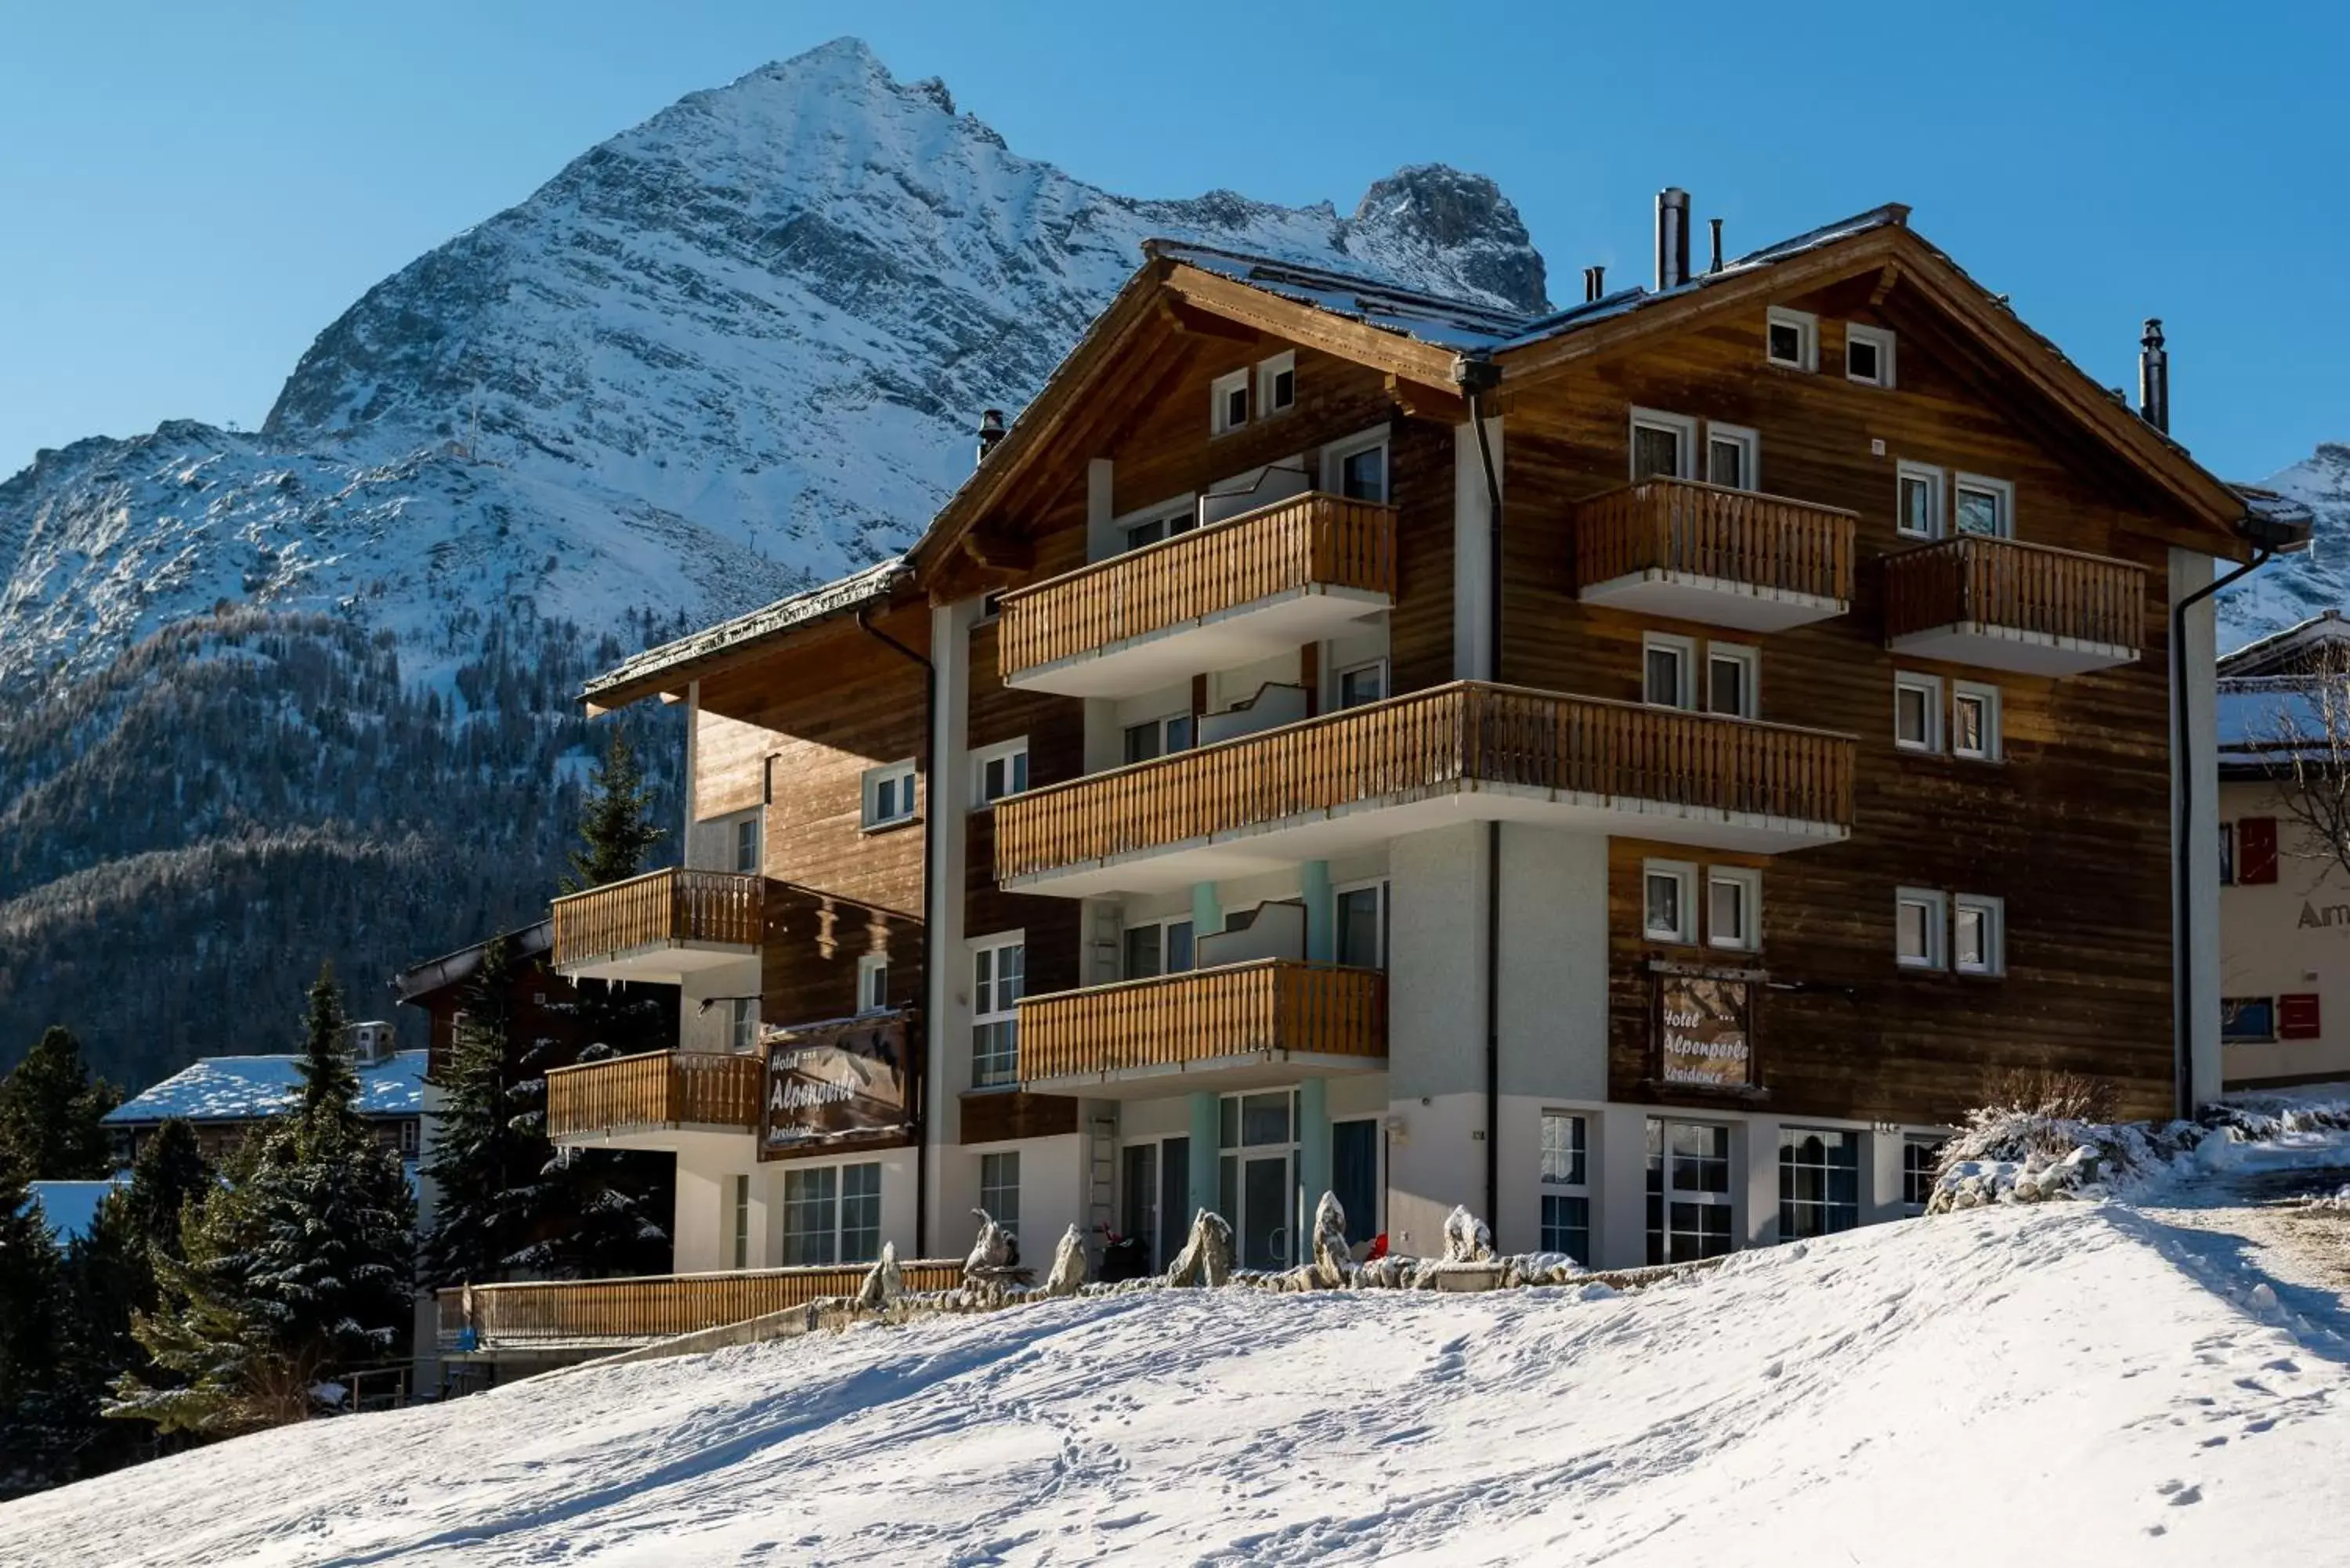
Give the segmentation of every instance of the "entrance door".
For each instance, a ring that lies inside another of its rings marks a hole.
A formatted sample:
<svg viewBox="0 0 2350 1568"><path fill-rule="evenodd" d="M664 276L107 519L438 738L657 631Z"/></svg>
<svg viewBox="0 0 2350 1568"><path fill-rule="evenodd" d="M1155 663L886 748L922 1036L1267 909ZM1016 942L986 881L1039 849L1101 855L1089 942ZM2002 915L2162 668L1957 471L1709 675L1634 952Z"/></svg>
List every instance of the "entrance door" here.
<svg viewBox="0 0 2350 1568"><path fill-rule="evenodd" d="M1647 1226L1648 1260L1653 1265L1725 1254L1733 1249L1729 1128L1725 1126L1651 1118L1648 1122Z"/></svg>
<svg viewBox="0 0 2350 1568"><path fill-rule="evenodd" d="M1346 1212L1346 1234L1350 1245L1367 1241L1378 1233L1378 1156L1380 1122L1375 1118L1336 1121L1332 1124L1332 1190ZM1309 1200L1319 1202L1318 1195L1308 1194Z"/></svg>
<svg viewBox="0 0 2350 1568"><path fill-rule="evenodd" d="M1291 1158L1286 1152L1274 1155L1250 1155L1243 1159L1239 1248L1241 1267L1270 1271L1287 1267L1290 1257Z"/></svg>
<svg viewBox="0 0 2350 1568"><path fill-rule="evenodd" d="M1128 1145L1122 1152L1122 1201L1119 1228L1121 1237L1139 1241L1153 1267L1157 1267L1158 1241L1160 1221L1160 1189L1158 1167L1159 1147L1153 1143Z"/></svg>
<svg viewBox="0 0 2350 1568"><path fill-rule="evenodd" d="M1155 1267L1161 1272L1170 1266L1186 1241L1193 1216L1190 1205L1190 1141L1188 1137L1170 1137L1159 1144L1160 1194L1158 1209L1159 1225L1155 1245Z"/></svg>
<svg viewBox="0 0 2350 1568"><path fill-rule="evenodd" d="M1237 1261L1243 1268L1276 1270L1289 1266L1296 1253L1295 1125L1295 1090L1284 1089L1224 1096L1220 1106L1220 1152L1217 1173L1220 1212L1234 1226Z"/></svg>

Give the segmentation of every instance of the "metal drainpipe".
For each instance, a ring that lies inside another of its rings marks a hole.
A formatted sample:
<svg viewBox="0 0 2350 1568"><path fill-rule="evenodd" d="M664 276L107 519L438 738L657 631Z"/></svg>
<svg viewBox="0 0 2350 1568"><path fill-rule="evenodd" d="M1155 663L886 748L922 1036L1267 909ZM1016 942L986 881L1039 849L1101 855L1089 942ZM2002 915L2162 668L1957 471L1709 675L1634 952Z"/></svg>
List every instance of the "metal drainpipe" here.
<svg viewBox="0 0 2350 1568"><path fill-rule="evenodd" d="M938 680L933 661L870 623L867 609L859 607L853 618L860 631L923 668L926 690L922 753L925 759L926 798L937 789L935 746L938 711ZM931 1128L926 1109L931 1042L928 1038L929 1019L924 1019L923 1072L907 1086L918 1107L915 1253L924 1254L928 1228L927 1172ZM931 971L933 921L933 865L937 812L934 805L923 824L921 914L925 982Z"/></svg>
<svg viewBox="0 0 2350 1568"><path fill-rule="evenodd" d="M1499 1158L1498 1144L1500 1041L1498 949L1501 923L1500 876L1502 861L1501 826L1498 820L1488 823L1484 971L1485 1053L1485 1216L1490 1225L1498 1219ZM1484 480L1488 506L1488 680L1498 684L1502 675L1502 621L1503 559L1502 496L1485 424L1484 398L1500 382L1500 368L1487 358L1467 356L1456 362L1453 374L1466 397Z"/></svg>

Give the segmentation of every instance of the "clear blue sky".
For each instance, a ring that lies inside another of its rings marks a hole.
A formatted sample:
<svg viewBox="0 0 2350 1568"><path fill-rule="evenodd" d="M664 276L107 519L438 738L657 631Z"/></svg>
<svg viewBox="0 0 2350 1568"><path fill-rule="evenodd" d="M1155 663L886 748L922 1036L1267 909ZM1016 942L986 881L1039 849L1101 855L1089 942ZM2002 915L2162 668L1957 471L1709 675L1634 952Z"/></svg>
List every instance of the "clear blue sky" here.
<svg viewBox="0 0 2350 1568"><path fill-rule="evenodd" d="M2164 316L2174 348L2174 431L2224 475L2257 478L2350 433L2350 144L2340 107L2350 27L2340 5L1722 5L1637 6L1241 5L1222 26L1216 7L912 5L498 3L123 5L94 0L6 0L0 47L0 476L47 444L145 430L169 416L255 425L310 338L371 283L460 229L523 197L575 154L680 97L849 31L864 36L902 79L935 74L1017 150L1118 192L1170 197L1227 186L1269 201L1354 202L1368 182L1405 162L1440 160L1493 175L1521 208L1563 299L1595 260L1626 279L1645 273L1653 191L1678 182L1726 223L1733 251L1889 200L2106 384L2132 383L2139 318Z"/></svg>

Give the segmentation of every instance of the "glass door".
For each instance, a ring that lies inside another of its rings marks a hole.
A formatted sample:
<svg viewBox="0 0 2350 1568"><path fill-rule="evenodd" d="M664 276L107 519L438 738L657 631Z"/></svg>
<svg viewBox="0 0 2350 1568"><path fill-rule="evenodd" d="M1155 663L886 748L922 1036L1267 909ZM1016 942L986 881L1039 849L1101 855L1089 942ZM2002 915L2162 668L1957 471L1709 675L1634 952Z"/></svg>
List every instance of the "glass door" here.
<svg viewBox="0 0 2350 1568"><path fill-rule="evenodd" d="M1276 1270L1288 1267L1295 1258L1295 1121L1294 1091L1282 1091L1224 1096L1221 1108L1221 1155L1218 1172L1221 1211L1233 1225L1238 1265L1249 1269Z"/></svg>
<svg viewBox="0 0 2350 1568"><path fill-rule="evenodd" d="M1170 1266L1187 1241L1193 1216L1190 1207L1190 1138L1180 1137L1163 1139L1159 1146L1160 1196L1158 1208L1159 1228L1155 1245L1155 1269L1163 1271Z"/></svg>
<svg viewBox="0 0 2350 1568"><path fill-rule="evenodd" d="M1725 1126L1651 1118L1647 1122L1647 1221L1648 1262L1655 1264L1721 1255L1733 1250L1733 1209L1731 1189L1730 1129Z"/></svg>
<svg viewBox="0 0 2350 1568"><path fill-rule="evenodd" d="M1378 1232L1378 1143L1381 1124L1376 1117L1338 1121L1332 1123L1333 1191L1345 1210L1347 1240L1355 1246L1369 1241ZM1318 1203L1318 1195L1307 1194L1311 1200Z"/></svg>
<svg viewBox="0 0 2350 1568"><path fill-rule="evenodd" d="M1122 1152L1122 1183L1123 1198L1118 1230L1122 1238L1139 1244L1144 1256L1154 1269L1158 1268L1161 1191L1159 1176L1159 1146L1154 1143L1129 1145Z"/></svg>
<svg viewBox="0 0 2350 1568"><path fill-rule="evenodd" d="M1287 1267L1290 1260L1289 1199L1292 1188L1290 1155L1248 1156L1243 1162L1239 1261L1242 1267L1271 1271Z"/></svg>

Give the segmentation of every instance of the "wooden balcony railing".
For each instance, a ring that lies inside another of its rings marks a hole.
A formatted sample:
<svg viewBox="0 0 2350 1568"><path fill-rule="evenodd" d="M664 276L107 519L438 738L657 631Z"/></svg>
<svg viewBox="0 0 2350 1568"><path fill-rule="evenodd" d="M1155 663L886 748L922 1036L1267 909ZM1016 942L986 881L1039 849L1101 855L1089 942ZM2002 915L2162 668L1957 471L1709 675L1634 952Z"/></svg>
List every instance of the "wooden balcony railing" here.
<svg viewBox="0 0 2350 1568"><path fill-rule="evenodd" d="M754 875L668 868L553 900L553 962L559 968L588 962L639 949L687 943L755 946L762 940L764 879Z"/></svg>
<svg viewBox="0 0 2350 1568"><path fill-rule="evenodd" d="M685 1051L664 1051L552 1069L546 1074L547 1132L552 1138L691 1125L756 1128L759 1120L762 1062L757 1056Z"/></svg>
<svg viewBox="0 0 2350 1568"><path fill-rule="evenodd" d="M1006 881L1081 863L1106 860L1379 798L1417 799L1488 785L1515 786L1848 826L1852 810L1853 737L1696 712L1471 682L1459 682L1006 798L994 806L996 877Z"/></svg>
<svg viewBox="0 0 2350 1568"><path fill-rule="evenodd" d="M1312 587L1342 587L1393 596L1397 580L1396 514L1391 506L1316 493L1288 499L1001 596L999 664L1003 678L1281 594Z"/></svg>
<svg viewBox="0 0 2350 1568"><path fill-rule="evenodd" d="M1652 571L1715 579L1848 603L1853 596L1855 514L1846 510L1684 480L1656 478L1617 489L1581 503L1574 509L1576 581L1584 588Z"/></svg>
<svg viewBox="0 0 2350 1568"><path fill-rule="evenodd" d="M1276 1050L1378 1060L1387 1056L1386 975L1376 971L1272 959L1023 999L1018 1005L1021 1077L1028 1082L1174 1065Z"/></svg>
<svg viewBox="0 0 2350 1568"><path fill-rule="evenodd" d="M2143 649L2147 569L2133 563L1989 535L1964 535L1886 556L1887 635L1893 639L1956 625L1967 629L1999 628L2133 650Z"/></svg>
<svg viewBox="0 0 2350 1568"><path fill-rule="evenodd" d="M443 1350L464 1347L470 1329L472 1348L650 1341L746 1320L825 1298L853 1296L871 1265L845 1265L583 1281L555 1281L459 1287L436 1293L440 1343ZM899 1265L910 1291L951 1290L962 1278L960 1261L916 1261Z"/></svg>

